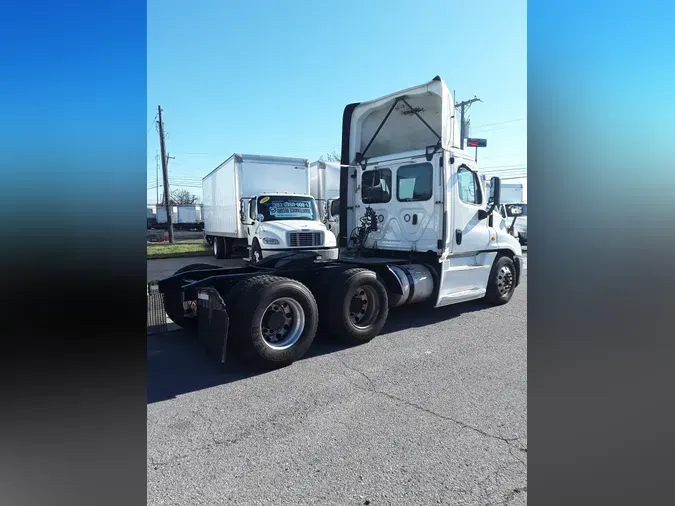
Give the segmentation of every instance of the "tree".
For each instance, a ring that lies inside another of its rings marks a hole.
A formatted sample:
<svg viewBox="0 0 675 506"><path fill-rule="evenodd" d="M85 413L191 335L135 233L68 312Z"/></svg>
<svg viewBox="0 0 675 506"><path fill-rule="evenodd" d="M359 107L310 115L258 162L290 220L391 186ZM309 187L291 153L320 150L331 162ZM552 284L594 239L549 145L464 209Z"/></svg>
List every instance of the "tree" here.
<svg viewBox="0 0 675 506"><path fill-rule="evenodd" d="M183 189L175 189L170 192L170 205L180 205L185 204L190 205L199 203L199 197L191 193L187 190Z"/></svg>
<svg viewBox="0 0 675 506"><path fill-rule="evenodd" d="M337 150L333 150L323 155L319 158L319 161L328 162L339 162L341 161L341 157Z"/></svg>

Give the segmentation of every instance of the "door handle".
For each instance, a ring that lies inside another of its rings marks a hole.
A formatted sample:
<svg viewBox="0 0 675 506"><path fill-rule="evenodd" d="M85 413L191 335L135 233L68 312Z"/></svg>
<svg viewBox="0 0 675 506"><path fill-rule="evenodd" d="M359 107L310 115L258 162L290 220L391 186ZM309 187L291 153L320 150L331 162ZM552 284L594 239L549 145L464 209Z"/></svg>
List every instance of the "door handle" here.
<svg viewBox="0 0 675 506"><path fill-rule="evenodd" d="M460 245L462 241L462 231L458 229L457 228L455 232L456 236L456 241L457 245Z"/></svg>
<svg viewBox="0 0 675 506"><path fill-rule="evenodd" d="M418 218L417 214L413 214L412 219L412 223L413 225L417 225L418 222Z"/></svg>

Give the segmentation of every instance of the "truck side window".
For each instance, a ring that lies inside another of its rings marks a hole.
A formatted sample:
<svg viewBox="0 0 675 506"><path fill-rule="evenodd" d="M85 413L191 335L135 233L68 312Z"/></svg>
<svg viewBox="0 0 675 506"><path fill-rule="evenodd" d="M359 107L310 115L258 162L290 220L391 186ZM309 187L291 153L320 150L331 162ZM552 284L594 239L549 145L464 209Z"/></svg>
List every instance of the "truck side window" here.
<svg viewBox="0 0 675 506"><path fill-rule="evenodd" d="M364 204L381 203L388 203L391 199L391 184L392 174L390 169L376 169L363 172L361 180L361 199Z"/></svg>
<svg viewBox="0 0 675 506"><path fill-rule="evenodd" d="M463 202L473 204L482 204L482 196L480 188L480 183L478 175L465 166L461 166L458 170L458 185L459 197Z"/></svg>
<svg viewBox="0 0 675 506"><path fill-rule="evenodd" d="M429 163L421 163L419 164L400 166L397 171L397 197L399 201L424 201L428 200L432 197L433 171L433 166Z"/></svg>

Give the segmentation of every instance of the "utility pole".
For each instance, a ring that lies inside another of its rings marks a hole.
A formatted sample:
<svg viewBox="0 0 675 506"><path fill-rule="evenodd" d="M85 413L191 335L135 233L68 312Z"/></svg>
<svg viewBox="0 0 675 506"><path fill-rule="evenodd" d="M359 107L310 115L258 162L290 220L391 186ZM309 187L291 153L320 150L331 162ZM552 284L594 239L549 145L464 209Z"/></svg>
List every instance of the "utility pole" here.
<svg viewBox="0 0 675 506"><path fill-rule="evenodd" d="M171 211L169 191L168 175L166 151L164 129L161 104L158 108L158 118L160 142L161 156L163 176L163 181L164 187L163 191L164 195L164 206L166 210L169 240L172 245L174 241L173 224Z"/></svg>
<svg viewBox="0 0 675 506"><path fill-rule="evenodd" d="M160 201L159 200L159 154L157 150L156 152L156 158L155 156L156 164L156 206L159 206Z"/></svg>
<svg viewBox="0 0 675 506"><path fill-rule="evenodd" d="M464 149L465 129L465 113L470 107L474 102L481 102L483 101L474 95L474 98L461 102L455 104L455 108L460 108L460 113L461 117L460 122L460 149Z"/></svg>

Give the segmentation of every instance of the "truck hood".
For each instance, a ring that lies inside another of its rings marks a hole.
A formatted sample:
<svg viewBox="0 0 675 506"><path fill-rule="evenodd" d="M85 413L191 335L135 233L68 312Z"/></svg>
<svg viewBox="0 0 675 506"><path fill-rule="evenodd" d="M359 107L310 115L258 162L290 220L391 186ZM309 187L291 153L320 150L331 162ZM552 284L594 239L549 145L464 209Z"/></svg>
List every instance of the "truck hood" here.
<svg viewBox="0 0 675 506"><path fill-rule="evenodd" d="M277 221L270 221L261 223L259 231L264 232L269 232L282 235L287 232L296 231L327 231L326 227L321 221L307 220L279 220Z"/></svg>

